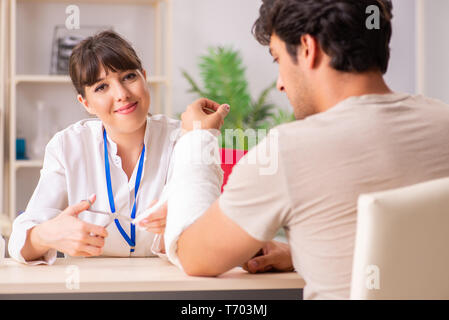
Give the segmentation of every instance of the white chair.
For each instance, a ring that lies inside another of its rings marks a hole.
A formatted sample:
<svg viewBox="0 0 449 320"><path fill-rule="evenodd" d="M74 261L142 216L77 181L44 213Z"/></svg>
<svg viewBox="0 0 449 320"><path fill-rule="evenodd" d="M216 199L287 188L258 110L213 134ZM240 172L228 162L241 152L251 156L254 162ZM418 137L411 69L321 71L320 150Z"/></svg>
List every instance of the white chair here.
<svg viewBox="0 0 449 320"><path fill-rule="evenodd" d="M444 178L394 190L363 195L358 198L358 216L351 288L351 299L449 299L449 178Z"/></svg>

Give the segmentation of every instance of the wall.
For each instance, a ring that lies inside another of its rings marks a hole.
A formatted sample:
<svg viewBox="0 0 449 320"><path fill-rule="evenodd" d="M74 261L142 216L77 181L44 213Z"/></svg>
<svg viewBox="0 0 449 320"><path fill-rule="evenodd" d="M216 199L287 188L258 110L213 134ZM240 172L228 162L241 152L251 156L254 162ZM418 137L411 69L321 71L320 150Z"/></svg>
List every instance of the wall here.
<svg viewBox="0 0 449 320"><path fill-rule="evenodd" d="M385 80L392 90L401 92L416 93L416 69L415 65L416 57L416 0L393 0L393 17L392 24L393 32L391 42L391 54L389 68L385 76Z"/></svg>
<svg viewBox="0 0 449 320"><path fill-rule="evenodd" d="M445 0L420 0L422 9L421 17L422 21L421 40L420 44L422 48L421 52L422 54L420 61L421 69L421 76L420 80L422 84L422 92L426 95L439 99L449 104L449 23L447 17L449 10L449 1Z"/></svg>
<svg viewBox="0 0 449 320"><path fill-rule="evenodd" d="M199 80L198 71L196 66L199 56L205 54L209 46L224 45L232 45L241 51L244 63L247 67L247 77L250 83L250 89L253 96L257 96L264 88L277 78L277 65L273 64L267 48L260 45L251 34L251 28L257 18L261 0L187 0L173 0L173 8L174 26L173 79L174 83L173 94L174 109L179 112L197 96L186 93L189 87L186 80L181 77L181 67L197 77L194 78ZM387 82L393 90L414 93L415 89L415 0L393 0L394 9L393 30L393 35L391 43L391 59L389 69L385 77ZM271 98L278 106L284 109L290 109L289 103L284 94L273 92Z"/></svg>

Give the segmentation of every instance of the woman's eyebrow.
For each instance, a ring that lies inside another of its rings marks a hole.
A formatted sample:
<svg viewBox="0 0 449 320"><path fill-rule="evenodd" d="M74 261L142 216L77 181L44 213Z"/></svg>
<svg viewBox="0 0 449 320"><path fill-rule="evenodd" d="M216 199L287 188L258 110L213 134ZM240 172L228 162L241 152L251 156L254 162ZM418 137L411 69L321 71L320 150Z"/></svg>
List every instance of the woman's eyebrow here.
<svg viewBox="0 0 449 320"><path fill-rule="evenodd" d="M95 81L93 84L93 85L97 83L105 80L105 78L99 78L96 80Z"/></svg>

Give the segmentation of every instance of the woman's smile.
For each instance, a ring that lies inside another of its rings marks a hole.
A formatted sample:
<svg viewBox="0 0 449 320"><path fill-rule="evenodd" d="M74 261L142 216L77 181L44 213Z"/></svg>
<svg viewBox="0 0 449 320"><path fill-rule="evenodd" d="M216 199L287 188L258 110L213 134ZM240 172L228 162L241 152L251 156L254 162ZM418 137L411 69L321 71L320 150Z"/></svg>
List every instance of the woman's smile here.
<svg viewBox="0 0 449 320"><path fill-rule="evenodd" d="M133 102L135 103L130 103L114 111L115 113L124 114L124 115L132 113L137 108L138 102Z"/></svg>

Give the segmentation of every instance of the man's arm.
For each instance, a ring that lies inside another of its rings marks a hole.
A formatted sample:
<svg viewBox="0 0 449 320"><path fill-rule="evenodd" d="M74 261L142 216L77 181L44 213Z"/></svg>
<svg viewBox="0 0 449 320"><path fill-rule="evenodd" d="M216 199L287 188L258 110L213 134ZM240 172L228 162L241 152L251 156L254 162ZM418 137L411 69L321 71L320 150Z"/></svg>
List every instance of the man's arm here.
<svg viewBox="0 0 449 320"><path fill-rule="evenodd" d="M242 265L254 256L263 246L264 242L257 240L252 237L224 214L219 206L219 202L217 199L208 210L194 223L185 230L178 239L178 256L184 270L188 275L197 276L215 276L223 273L237 266Z"/></svg>
<svg viewBox="0 0 449 320"><path fill-rule="evenodd" d="M172 213L167 220L166 245L169 259L190 275L216 276L238 265L242 265L255 255L265 245L274 244L275 251L263 249L265 266L271 265L271 269L282 271L291 270L291 257L289 247L285 250L272 242L266 242L256 239L271 239L289 211L289 206L282 173L261 176L258 164L241 166L237 165L233 176L237 175L240 181L235 184L217 200L219 196L218 176L213 166L205 165L198 171L194 164L182 165L185 153L204 154L194 148L205 136L200 133L181 140L178 146L180 159L177 166L178 179L174 185L178 193L183 195L183 201L174 197L169 205ZM193 122L200 122L203 129L219 129L229 109L206 99L200 99L189 106L182 116L184 131L191 131ZM184 211L185 206L195 209L187 216L179 213ZM280 186L268 192L261 186L274 185ZM206 106L218 112L207 114L202 110ZM196 169L197 172L186 181L186 172L191 172ZM191 192L194 185L201 187L202 191ZM202 203L193 203L193 199L203 199ZM270 151L277 155L276 148L266 148ZM210 181L202 179L205 175L211 177ZM227 186L232 185L231 176ZM205 139L204 145L212 141ZM203 193L201 198L196 196ZM269 142L265 141L264 147ZM262 270L258 269L249 272ZM251 152L256 152L254 148Z"/></svg>

